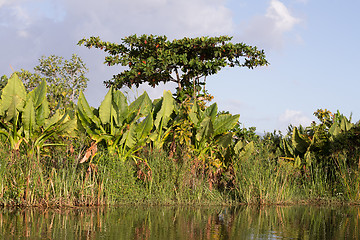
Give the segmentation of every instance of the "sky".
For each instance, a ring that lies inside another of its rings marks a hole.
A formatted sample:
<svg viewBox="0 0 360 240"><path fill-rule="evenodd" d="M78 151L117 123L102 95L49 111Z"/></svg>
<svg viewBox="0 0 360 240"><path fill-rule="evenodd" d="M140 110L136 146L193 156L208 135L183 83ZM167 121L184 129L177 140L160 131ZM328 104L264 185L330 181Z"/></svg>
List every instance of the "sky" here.
<svg viewBox="0 0 360 240"><path fill-rule="evenodd" d="M240 115L240 121L244 127L256 127L258 133L278 131L285 132L289 124L308 126L317 119L313 114L319 107L334 112L338 110L346 116L352 116L353 122L360 120L360 84L358 71L360 63L358 59L360 52L360 13L360 1L355 0L236 0L64 0L0 0L0 75L8 75L20 69L33 70L42 56L55 55L70 59L72 54L76 54L82 58L90 70L86 76L90 79L85 94L90 105L98 107L107 91L103 83L121 70L119 66L110 67L103 65L105 54L100 50L76 45L83 37L98 36L104 41L116 42L120 43L122 38L134 34L145 34L166 35L170 40L186 37L213 36L227 35L233 37L233 42L243 42L264 50L270 65L249 70L245 68L225 68L218 73L207 78L206 88L214 97L213 102L217 102L219 109ZM165 84L154 89L146 86L126 91L131 96L136 97L146 90L153 99L160 97L164 90L176 91L173 84Z"/></svg>

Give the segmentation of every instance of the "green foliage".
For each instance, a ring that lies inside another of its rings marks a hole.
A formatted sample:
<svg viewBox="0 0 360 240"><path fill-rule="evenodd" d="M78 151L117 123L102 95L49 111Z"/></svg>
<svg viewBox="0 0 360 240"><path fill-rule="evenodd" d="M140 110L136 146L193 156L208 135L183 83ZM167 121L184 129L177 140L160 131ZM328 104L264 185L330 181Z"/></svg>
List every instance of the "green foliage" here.
<svg viewBox="0 0 360 240"><path fill-rule="evenodd" d="M207 168L211 171L215 171L226 168L231 164L231 158L229 154L233 151L234 145L233 138L233 134L230 130L238 123L239 115L221 114L217 115L217 104L215 103L204 110L201 109L197 101L195 101L189 113L189 118L193 125L193 135L191 139L194 153L204 165Z"/></svg>
<svg viewBox="0 0 360 240"><path fill-rule="evenodd" d="M33 73L23 70L9 78L2 76L0 83L0 138L4 149L10 149L9 158L0 158L0 203L31 204L40 202L48 204L51 198L73 205L91 205L103 203L190 203L242 201L248 203L278 203L307 198L325 197L360 201L360 139L360 125L353 122L338 111L334 114L327 110L320 109L313 114L321 121L306 127L290 125L288 133L284 136L275 132L261 137L256 134L256 128L240 128L239 115L232 115L227 112L219 112L216 102L208 107L205 101L211 98L203 87L208 76L216 73L226 66L252 68L268 64L263 51L242 43L232 43L230 38L225 36L217 37L186 38L170 41L165 36L133 35L123 39L121 44L102 42L99 38L81 39L78 44L102 49L109 54L104 60L109 66L120 65L128 67L107 83L110 89L97 109L90 107L83 93L88 80L84 76L87 70L81 59L74 54L70 61L57 56L43 57ZM146 83L152 86L173 81L179 85L175 97L168 91L164 91L163 96L152 101L146 92L130 103L119 89L124 86L131 87ZM68 146L68 150L60 154L57 146ZM77 107L73 109L73 103L77 99Z"/></svg>
<svg viewBox="0 0 360 240"><path fill-rule="evenodd" d="M2 75L4 76L1 76L0 81L0 96L1 98L2 91L3 89L6 85L8 81L8 77L6 75Z"/></svg>
<svg viewBox="0 0 360 240"><path fill-rule="evenodd" d="M204 37L176 39L170 42L165 36L143 35L138 37L137 35L132 35L122 39L122 43L113 43L101 41L99 37L92 37L80 40L77 45L84 45L89 48L93 47L102 49L110 55L105 58L105 64L111 66L119 64L129 68L114 76L112 80L105 82L108 86L113 86L119 89L124 86L131 87L134 85L137 87L143 83L147 83L151 86L154 87L160 83L175 82L178 84L177 95L178 99L184 100L184 93L192 96L195 94L200 98L199 91L204 84L205 86L206 76L213 75L226 66L234 67L235 66L252 68L268 64L263 51L243 43L235 43L230 42L232 38L227 36L213 37Z"/></svg>
<svg viewBox="0 0 360 240"><path fill-rule="evenodd" d="M282 155L281 159L290 162L297 170L305 182L308 181L310 176L314 179L317 169L320 169L325 178L325 182L338 183L338 175L341 166L341 170L347 169L350 173L354 167L357 168L358 162L353 160L358 157L359 144L355 137L358 131L356 125L354 124L338 111L334 114L327 110L318 109L314 114L320 120L320 124L313 123L307 128L289 126L289 134L280 140L279 148L281 149ZM344 163L340 163L336 160L344 154L351 156Z"/></svg>
<svg viewBox="0 0 360 240"><path fill-rule="evenodd" d="M81 58L74 54L70 60L66 60L62 57L52 55L48 57L43 56L39 60L39 65L34 68L35 73L32 73L23 69L17 73L19 77L24 83L27 90L30 91L36 88L41 82L46 81L48 86L47 96L51 113L54 113L56 109L67 109L74 106L73 105L79 97L80 92L86 89L88 80L85 76L88 70L85 65L85 64Z"/></svg>
<svg viewBox="0 0 360 240"><path fill-rule="evenodd" d="M76 127L76 120L71 118L66 114L60 113L60 111L56 111L50 118L48 104L46 97L46 82L43 82L31 92L27 93L22 81L18 78L17 74L13 74L4 88L3 91L0 102L0 118L1 122L0 129L0 135L6 136L6 138L10 143L12 151L18 152L20 148L20 144L24 142L24 146L27 150L28 154L32 154L36 150L39 155L42 147L61 144L62 140L57 139L62 136L72 136Z"/></svg>
<svg viewBox="0 0 360 240"><path fill-rule="evenodd" d="M171 129L168 125L170 118L172 114L175 109L175 103L170 91L164 91L163 97L160 100L156 102L154 100L154 108L153 112L155 121L154 122L154 130L150 136L150 138L153 142L155 148L158 149L162 147Z"/></svg>
<svg viewBox="0 0 360 240"><path fill-rule="evenodd" d="M113 153L118 152L126 159L129 155L134 156L133 153L135 153L141 145L145 143L148 136L153 126L153 120L151 112L152 107L152 103L146 92L129 105L128 106L126 98L119 90L115 90L111 87L101 104L98 110L90 108L83 94L81 93L78 101L77 112L78 121L84 131L97 143L105 143L107 149ZM143 117L146 117L139 124L138 121Z"/></svg>
<svg viewBox="0 0 360 240"><path fill-rule="evenodd" d="M20 113L24 110L24 106L26 98L26 91L20 79L19 79L15 73L8 81L7 85L4 87L1 98L0 103L0 115L2 119L1 124L0 134L4 135L7 138L11 145L11 148L16 151L19 150L20 145L23 139L22 137L21 130L18 126L18 122L21 121L20 117Z"/></svg>

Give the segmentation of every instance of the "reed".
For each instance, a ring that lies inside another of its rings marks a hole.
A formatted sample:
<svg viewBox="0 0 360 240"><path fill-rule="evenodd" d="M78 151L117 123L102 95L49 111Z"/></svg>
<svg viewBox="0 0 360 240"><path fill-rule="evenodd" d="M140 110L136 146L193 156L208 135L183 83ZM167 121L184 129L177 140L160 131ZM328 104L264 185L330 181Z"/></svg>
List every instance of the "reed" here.
<svg viewBox="0 0 360 240"><path fill-rule="evenodd" d="M64 148L55 148L40 157L31 156L24 152L13 153L6 144L0 145L0 205L5 206L43 206L48 207L71 206L84 206L130 204L172 205L181 204L213 205L246 203L247 204L288 204L302 202L331 202L335 201L350 202L359 202L360 180L359 171L347 163L356 161L351 156L343 155L334 155L333 160L337 167L335 179L329 179L324 169L314 164L306 174L302 175L292 162L282 158L276 153L269 150L266 145L257 144L251 155L234 155L231 162L225 171L217 175L216 182L212 171L207 165L202 165L197 158L188 152L179 157L172 157L164 150L156 150L149 148L144 148L136 153L136 160L132 158L125 159L121 156L100 148L92 158L81 164L79 160L84 153L84 144L81 140L81 144L72 143L75 149L71 153Z"/></svg>

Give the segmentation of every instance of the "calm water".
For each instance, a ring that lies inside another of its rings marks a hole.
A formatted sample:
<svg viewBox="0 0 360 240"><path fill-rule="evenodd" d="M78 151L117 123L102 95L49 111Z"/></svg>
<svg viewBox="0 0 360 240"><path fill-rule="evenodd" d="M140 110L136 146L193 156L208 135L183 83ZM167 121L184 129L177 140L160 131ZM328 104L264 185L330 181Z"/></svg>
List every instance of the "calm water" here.
<svg viewBox="0 0 360 240"><path fill-rule="evenodd" d="M253 207L143 207L125 206L125 207L68 209L64 210L14 209L0 209L0 239L145 239L184 239L188 240L211 239L334 239L360 239L360 207L315 207L309 206Z"/></svg>

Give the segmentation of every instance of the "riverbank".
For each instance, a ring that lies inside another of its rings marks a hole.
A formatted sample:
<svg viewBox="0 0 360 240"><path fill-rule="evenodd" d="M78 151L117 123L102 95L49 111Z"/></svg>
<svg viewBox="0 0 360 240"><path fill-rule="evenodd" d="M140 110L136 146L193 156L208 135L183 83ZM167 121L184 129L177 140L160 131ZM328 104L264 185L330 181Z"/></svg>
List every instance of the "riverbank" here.
<svg viewBox="0 0 360 240"><path fill-rule="evenodd" d="M84 147L87 143L79 141L71 142L65 147L53 148L47 153L42 154L40 158L9 151L4 144L0 149L0 206L11 206L67 207L84 206L111 205L127 204L136 205L232 205L244 204L267 205L279 204L283 205L296 204L359 204L359 176L349 171L344 172L339 169L336 173L337 181L330 182L323 170L314 166L307 172L303 172L290 161L286 161L270 150L266 144L257 145L250 154L243 154L236 157L226 167L216 168L208 165L188 152L179 152L169 157L170 153L164 151L144 148L138 151L135 158L124 159L115 154L110 154L104 149L98 149L89 155ZM87 160L83 158L88 155Z"/></svg>

